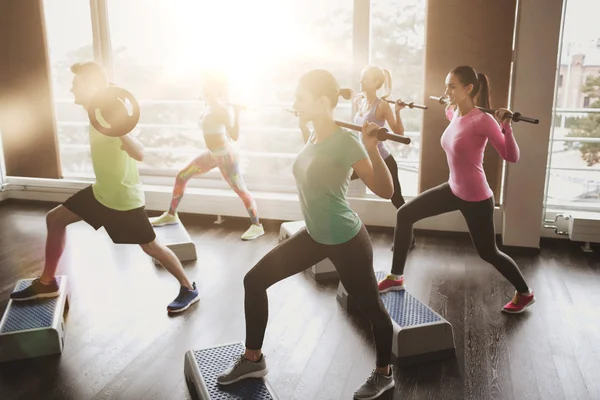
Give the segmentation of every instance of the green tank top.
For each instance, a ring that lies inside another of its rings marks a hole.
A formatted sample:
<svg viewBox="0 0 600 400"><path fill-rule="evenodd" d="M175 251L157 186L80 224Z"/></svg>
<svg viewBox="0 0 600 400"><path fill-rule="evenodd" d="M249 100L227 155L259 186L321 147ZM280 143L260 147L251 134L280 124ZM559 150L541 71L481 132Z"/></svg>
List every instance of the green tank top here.
<svg viewBox="0 0 600 400"><path fill-rule="evenodd" d="M103 205L114 210L123 211L131 210L144 206L145 198L136 160L129 156L127 152L121 149L122 143L118 138L106 136L100 133L90 125L89 135L93 168L96 180L92 187L95 198Z"/></svg>

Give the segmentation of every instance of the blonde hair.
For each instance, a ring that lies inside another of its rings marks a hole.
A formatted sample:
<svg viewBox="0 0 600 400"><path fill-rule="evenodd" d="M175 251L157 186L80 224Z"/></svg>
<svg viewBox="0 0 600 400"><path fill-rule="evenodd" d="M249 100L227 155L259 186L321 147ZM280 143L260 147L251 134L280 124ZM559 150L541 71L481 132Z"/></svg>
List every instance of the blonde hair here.
<svg viewBox="0 0 600 400"><path fill-rule="evenodd" d="M108 86L109 82L108 74L104 66L98 62L92 61L81 63L76 63L72 65L70 69L73 74L83 76L86 82L92 85L101 87Z"/></svg>
<svg viewBox="0 0 600 400"><path fill-rule="evenodd" d="M380 97L383 99L385 99L391 95L392 87L392 78L391 73L388 69L384 69L374 65L367 65L363 70L363 72L373 78L377 83L377 90L384 88L384 93Z"/></svg>
<svg viewBox="0 0 600 400"><path fill-rule="evenodd" d="M213 68L211 69L207 69L202 72L203 82L204 87L217 96L222 100L227 101L229 97L230 91L230 79L228 73L219 69Z"/></svg>

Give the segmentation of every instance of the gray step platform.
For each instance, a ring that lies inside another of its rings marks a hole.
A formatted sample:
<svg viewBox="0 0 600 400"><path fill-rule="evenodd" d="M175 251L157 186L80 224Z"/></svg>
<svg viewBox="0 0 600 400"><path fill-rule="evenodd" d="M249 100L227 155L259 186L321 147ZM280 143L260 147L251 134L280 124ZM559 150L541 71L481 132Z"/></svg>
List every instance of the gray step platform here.
<svg viewBox="0 0 600 400"><path fill-rule="evenodd" d="M66 276L57 276L61 292L59 296L55 298L40 299L28 301L16 301L10 300L0 323L0 362L43 356L62 353L64 347L65 329L65 322L64 317L68 309L69 295ZM25 279L17 282L14 290L21 290L30 286L33 279Z"/></svg>
<svg viewBox="0 0 600 400"><path fill-rule="evenodd" d="M243 342L236 342L198 350L189 350L185 355L184 375L192 398L203 400L231 400L235 399L262 400L276 400L277 398L266 379L251 378L240 381L230 385L220 386L217 382L217 376L228 368L245 349Z"/></svg>
<svg viewBox="0 0 600 400"><path fill-rule="evenodd" d="M382 300L392 320L394 329L393 356L397 364L402 366L455 357L455 348L452 325L437 313L404 290L389 292L381 295ZM347 291L340 282L337 293L337 299L344 308L348 309L357 310L357 306L348 295ZM386 274L382 272L375 272L378 281L384 278Z"/></svg>
<svg viewBox="0 0 600 400"><path fill-rule="evenodd" d="M197 260L197 257L195 245L187 231L182 223L169 225L154 228L158 240L172 250L181 262L184 262ZM160 264L157 259L153 259L155 264Z"/></svg>
<svg viewBox="0 0 600 400"><path fill-rule="evenodd" d="M327 257L307 270L310 276L316 281L336 280L339 279L337 271L331 261ZM294 221L282 223L280 228L279 241L280 242L295 234L301 229L305 228L305 221Z"/></svg>

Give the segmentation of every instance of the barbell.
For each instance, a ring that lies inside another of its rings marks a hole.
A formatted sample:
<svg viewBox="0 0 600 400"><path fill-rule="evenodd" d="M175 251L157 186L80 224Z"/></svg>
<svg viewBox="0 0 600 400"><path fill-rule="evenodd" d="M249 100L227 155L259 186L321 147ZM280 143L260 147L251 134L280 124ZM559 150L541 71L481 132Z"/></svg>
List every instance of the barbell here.
<svg viewBox="0 0 600 400"><path fill-rule="evenodd" d="M534 124L539 124L539 119L524 116L518 112L512 113L510 118L515 122L519 122L521 121ZM435 101L443 105L447 105L449 101L448 102L448 98L445 97L429 96L430 99ZM483 111L494 115L497 110L480 107L475 107Z"/></svg>

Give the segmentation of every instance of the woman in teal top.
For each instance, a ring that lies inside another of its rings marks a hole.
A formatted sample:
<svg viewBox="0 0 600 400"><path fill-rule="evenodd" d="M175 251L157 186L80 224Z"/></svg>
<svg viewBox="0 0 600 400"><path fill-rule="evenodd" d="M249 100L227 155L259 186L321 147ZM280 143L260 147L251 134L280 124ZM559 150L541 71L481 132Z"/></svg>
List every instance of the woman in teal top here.
<svg viewBox="0 0 600 400"><path fill-rule="evenodd" d="M336 79L326 70L314 70L301 77L298 85L294 107L298 112L302 131L306 144L295 160L293 171L296 180L301 208L307 227L277 246L256 264L245 276L246 351L235 363L218 377L219 384L227 385L249 377L264 377L267 373L266 361L261 351L268 319L267 289L277 282L307 269L328 257L337 270L342 283L370 321L374 335L377 353L376 367L369 378L355 393L355 399L374 399L395 385L390 364L393 332L392 323L379 295L373 268L373 252L368 232L357 214L350 208L346 194L353 169L370 189L379 196L389 199L393 194L392 178L377 148L378 141L373 134L378 127L374 122L363 125L362 143L357 134L339 128L334 121L333 114L340 92ZM308 122L313 122L314 130L311 134L306 126Z"/></svg>

